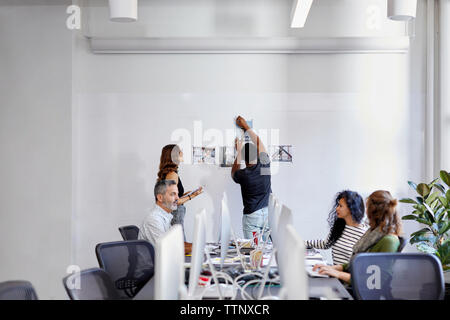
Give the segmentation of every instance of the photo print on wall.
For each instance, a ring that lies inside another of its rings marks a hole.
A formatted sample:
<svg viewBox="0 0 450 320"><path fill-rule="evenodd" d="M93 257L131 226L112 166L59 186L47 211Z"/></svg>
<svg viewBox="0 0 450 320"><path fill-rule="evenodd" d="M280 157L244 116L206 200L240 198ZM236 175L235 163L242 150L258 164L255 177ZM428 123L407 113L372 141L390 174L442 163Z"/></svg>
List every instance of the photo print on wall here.
<svg viewBox="0 0 450 320"><path fill-rule="evenodd" d="M215 148L199 147L193 147L193 156L192 158L193 164L215 164L216 155L214 154L216 153Z"/></svg>
<svg viewBox="0 0 450 320"><path fill-rule="evenodd" d="M276 162L288 162L292 163L292 145L278 145L276 146L270 146L269 148L269 152L271 161Z"/></svg>
<svg viewBox="0 0 450 320"><path fill-rule="evenodd" d="M220 162L220 166L223 167L232 167L236 157L236 151L234 147L225 146L221 146L223 147L220 147L220 158L219 156Z"/></svg>

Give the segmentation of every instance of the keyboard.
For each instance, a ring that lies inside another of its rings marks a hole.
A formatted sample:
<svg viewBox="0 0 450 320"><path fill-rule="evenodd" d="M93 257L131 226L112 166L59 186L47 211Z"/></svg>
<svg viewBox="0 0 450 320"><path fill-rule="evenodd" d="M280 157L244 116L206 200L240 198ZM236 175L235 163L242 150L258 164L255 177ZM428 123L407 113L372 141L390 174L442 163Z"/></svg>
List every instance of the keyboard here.
<svg viewBox="0 0 450 320"><path fill-rule="evenodd" d="M309 276L314 277L328 278L329 277L328 275L320 274L319 275L318 271L313 271L313 266L311 266L305 265L305 268Z"/></svg>
<svg viewBox="0 0 450 320"><path fill-rule="evenodd" d="M205 287L197 287L195 291L195 296L198 296L197 297L201 295L204 299L218 299L220 298L217 287L215 286L211 286L213 287L208 287L205 291ZM219 286L220 286L222 295L224 299L230 299L234 297L235 295L234 289L233 285L220 283Z"/></svg>

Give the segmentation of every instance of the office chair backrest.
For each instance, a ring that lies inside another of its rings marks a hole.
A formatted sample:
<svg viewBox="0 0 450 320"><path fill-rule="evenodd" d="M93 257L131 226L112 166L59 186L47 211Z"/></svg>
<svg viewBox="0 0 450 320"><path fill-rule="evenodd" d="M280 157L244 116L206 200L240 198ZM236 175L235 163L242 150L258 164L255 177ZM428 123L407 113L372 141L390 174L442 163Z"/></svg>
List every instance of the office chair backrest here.
<svg viewBox="0 0 450 320"><path fill-rule="evenodd" d="M30 282L26 281L8 281L0 283L0 300L38 300L38 298L34 288Z"/></svg>
<svg viewBox="0 0 450 320"><path fill-rule="evenodd" d="M155 254L154 249L151 243L145 240L134 240L130 241L120 241L105 243L101 243L96 246L96 255L100 268L104 269L110 276L118 292L121 297L130 299L134 297L153 276L154 272L154 260Z"/></svg>
<svg viewBox="0 0 450 320"><path fill-rule="evenodd" d="M128 240L138 240L139 230L139 229L137 226L133 225L127 225L129 226L125 226L119 227L119 232L120 232L123 239L123 240L127 241Z"/></svg>
<svg viewBox="0 0 450 320"><path fill-rule="evenodd" d="M421 253L362 253L355 256L351 262L351 278L354 292L357 299L370 300L439 300L444 298L444 280L442 266L439 260L435 255Z"/></svg>
<svg viewBox="0 0 450 320"><path fill-rule="evenodd" d="M71 300L117 300L121 298L115 288L110 276L102 269L96 268L89 269L66 276L63 280L64 287Z"/></svg>
<svg viewBox="0 0 450 320"><path fill-rule="evenodd" d="M397 252L402 252L406 245L408 241L408 238L403 237L399 236L398 239L399 237L400 244L398 248Z"/></svg>

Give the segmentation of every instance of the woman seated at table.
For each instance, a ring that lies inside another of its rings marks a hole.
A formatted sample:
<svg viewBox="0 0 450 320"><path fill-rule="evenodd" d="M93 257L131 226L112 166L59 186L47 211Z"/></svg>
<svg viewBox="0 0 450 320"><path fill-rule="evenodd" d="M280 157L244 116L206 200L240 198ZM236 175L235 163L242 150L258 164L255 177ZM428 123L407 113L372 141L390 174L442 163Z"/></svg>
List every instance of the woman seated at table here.
<svg viewBox="0 0 450 320"><path fill-rule="evenodd" d="M335 198L334 205L329 215L328 221L331 228L326 240L313 240L305 241L305 246L309 248L323 249L327 249L331 248L332 254L333 264L341 264L348 263L352 254L354 244L361 238L368 228L368 226L362 223L365 211L364 202L362 198L357 192L347 190L337 193Z"/></svg>
<svg viewBox="0 0 450 320"><path fill-rule="evenodd" d="M170 144L165 146L164 146L161 152L160 162L157 181L168 180L173 180L176 182L178 190L178 196L177 209L172 212L173 218L171 222L172 225L177 224L181 224L183 229L183 235L184 233L184 219L186 211L185 203L193 199L203 192L202 186L193 193L189 191L185 193L183 185L179 176L179 166L183 161L183 153L178 145L174 144Z"/></svg>
<svg viewBox="0 0 450 320"><path fill-rule="evenodd" d="M388 191L379 190L372 193L367 200L366 206L367 208L367 215L370 227L360 240L354 245L352 257L358 253L369 252L397 252L400 242L399 237L402 228L401 219L397 210L397 200L393 198ZM314 265L313 271L317 270L321 274L325 274L337 278L351 284L351 277L349 265L351 262L347 264L341 264L330 266L320 264Z"/></svg>

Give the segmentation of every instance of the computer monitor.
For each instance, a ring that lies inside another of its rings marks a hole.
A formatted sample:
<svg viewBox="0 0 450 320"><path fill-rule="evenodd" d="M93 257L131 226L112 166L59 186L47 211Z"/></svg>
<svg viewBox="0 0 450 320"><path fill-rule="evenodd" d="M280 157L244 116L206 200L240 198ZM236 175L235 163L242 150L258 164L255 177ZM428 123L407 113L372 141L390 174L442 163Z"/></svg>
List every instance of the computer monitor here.
<svg viewBox="0 0 450 320"><path fill-rule="evenodd" d="M309 298L308 291L308 279L305 267L305 249L304 242L295 230L292 224L281 225L280 231L284 231L284 241L283 246L279 248L279 261L282 262L279 266L279 272L281 280L281 285L280 298L282 299L295 300L305 300Z"/></svg>
<svg viewBox="0 0 450 320"><path fill-rule="evenodd" d="M173 226L157 241L155 251L155 292L154 296L156 300L175 300L183 298L187 295L187 290L184 283L185 279L184 264L184 240L182 226L178 224Z"/></svg>
<svg viewBox="0 0 450 320"><path fill-rule="evenodd" d="M268 208L269 214L274 208L276 198L273 193L270 193L269 197Z"/></svg>
<svg viewBox="0 0 450 320"><path fill-rule="evenodd" d="M272 238L274 248L279 248L282 244L283 239L282 239L285 226L288 224L293 224L293 218L292 213L290 209L284 205L280 203L276 202L274 213L273 221ZM279 230L281 226L282 231Z"/></svg>
<svg viewBox="0 0 450 320"><path fill-rule="evenodd" d="M276 243L277 229L277 225L282 206L281 205L277 198L273 197L272 204L269 199L268 216L268 223L270 231L270 235L272 240L273 245L274 244Z"/></svg>
<svg viewBox="0 0 450 320"><path fill-rule="evenodd" d="M281 205L281 211L277 220L276 229L276 236L273 244L278 253L276 256L276 260L279 267L284 263L280 257L280 251L285 247L285 243L286 227L289 224L293 224L293 218L292 213L290 209L284 205Z"/></svg>
<svg viewBox="0 0 450 320"><path fill-rule="evenodd" d="M193 242L192 251L190 272L189 276L188 295L192 298L195 294L196 289L198 284L200 274L204 258L204 251L206 243L206 227L205 229L206 212L204 208L201 211L197 213L195 217Z"/></svg>
<svg viewBox="0 0 450 320"><path fill-rule="evenodd" d="M223 265L228 252L228 249L230 241L230 227L231 229L230 222L230 217L227 202L227 197L225 192L223 196L221 204L221 227L220 244L221 242L220 257L221 257L220 262L221 269L223 269Z"/></svg>

